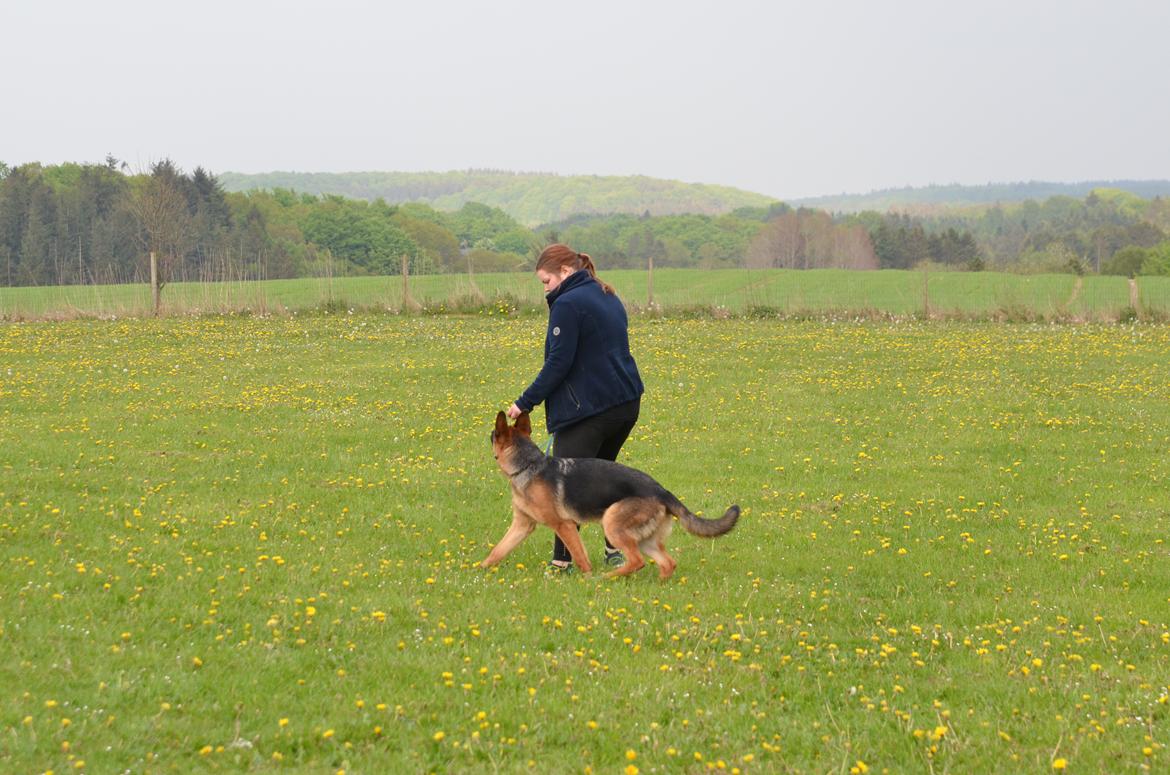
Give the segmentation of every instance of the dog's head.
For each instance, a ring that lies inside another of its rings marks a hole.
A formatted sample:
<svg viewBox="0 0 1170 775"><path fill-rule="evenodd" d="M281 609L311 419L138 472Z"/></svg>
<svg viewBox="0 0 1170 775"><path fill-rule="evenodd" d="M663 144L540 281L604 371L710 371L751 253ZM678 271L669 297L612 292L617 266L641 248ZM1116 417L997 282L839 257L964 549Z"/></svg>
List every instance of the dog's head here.
<svg viewBox="0 0 1170 775"><path fill-rule="evenodd" d="M526 438L531 438L531 425L529 413L521 413L513 425L509 426L504 412L500 411L497 415L494 428L491 434L491 441L494 457L506 473L510 468L509 463L516 444L516 438L520 436Z"/></svg>

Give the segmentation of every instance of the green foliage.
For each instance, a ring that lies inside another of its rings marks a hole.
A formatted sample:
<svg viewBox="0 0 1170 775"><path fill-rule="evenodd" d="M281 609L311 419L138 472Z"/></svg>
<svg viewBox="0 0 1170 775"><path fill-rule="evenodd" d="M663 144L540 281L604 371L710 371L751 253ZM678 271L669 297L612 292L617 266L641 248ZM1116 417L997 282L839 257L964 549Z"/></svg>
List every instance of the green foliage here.
<svg viewBox="0 0 1170 775"><path fill-rule="evenodd" d="M394 224L405 232L415 243L423 255L440 271L461 271L461 255L459 241L451 231L438 223L407 215L401 208L391 219Z"/></svg>
<svg viewBox="0 0 1170 775"><path fill-rule="evenodd" d="M1144 276L1170 276L1170 242L1166 242L1150 250L1143 260L1138 273Z"/></svg>
<svg viewBox="0 0 1170 775"><path fill-rule="evenodd" d="M533 232L517 225L515 228L499 233L492 239L496 250L521 256L531 256L535 259L543 245Z"/></svg>
<svg viewBox="0 0 1170 775"><path fill-rule="evenodd" d="M1079 258L1066 246L1061 243L1051 243L1043 250L1029 250L1022 254L1014 269L1022 273L1039 274L1071 273L1080 275L1084 273L1084 268Z"/></svg>
<svg viewBox="0 0 1170 775"><path fill-rule="evenodd" d="M395 225L392 219L395 213L382 202L381 206L330 195L310 211L304 225L305 237L314 243L329 250L337 257L349 262L367 273L387 275L401 273L401 258L418 258L421 253L419 247L404 230Z"/></svg>
<svg viewBox="0 0 1170 775"><path fill-rule="evenodd" d="M1153 251L1135 246L1128 246L1118 251L1106 262L1102 266L1101 270L1102 274L1120 275L1131 277L1138 275L1144 263L1155 255Z"/></svg>
<svg viewBox="0 0 1170 775"><path fill-rule="evenodd" d="M765 206L750 206L737 208L730 213L733 217L743 220L751 220L763 222L770 220L776 216L785 214L792 211L792 208L787 204L783 202L774 202Z"/></svg>
<svg viewBox="0 0 1170 775"><path fill-rule="evenodd" d="M1093 189L1086 198L1086 204L1090 206L1103 206L1119 214L1135 220L1142 216L1147 206L1146 200L1134 193L1117 188L1102 187Z"/></svg>
<svg viewBox="0 0 1170 775"><path fill-rule="evenodd" d="M656 215L691 213L715 215L743 207L766 208L772 205L768 197L724 186L685 183L639 176L568 176L471 170L464 172L428 173L371 172L338 174L281 172L253 175L226 172L220 177L230 191L284 187L316 194L335 194L364 199L384 198L390 202L424 202L442 210L455 211L471 201L502 209L527 227L564 220L578 214L642 213L648 209Z"/></svg>
<svg viewBox="0 0 1170 775"><path fill-rule="evenodd" d="M47 185L56 191L71 189L77 187L85 167L75 163L68 162L58 165L46 167L42 171L42 178Z"/></svg>
<svg viewBox="0 0 1170 775"><path fill-rule="evenodd" d="M886 260L888 243L878 232L882 218L890 227L922 231L909 242L921 242L953 230L965 240L968 234L973 239L979 255L990 267L1009 268L1024 256L1067 250L1075 256L1079 265L1096 269L1121 248L1128 246L1150 247L1166 240L1168 235L1157 223L1161 213L1160 202L1147 202L1139 207L1132 196L1098 192L1080 200L1062 195L1045 200L976 208L934 211L914 216L863 213L884 266L899 266ZM930 248L922 245L921 250L929 252Z"/></svg>
<svg viewBox="0 0 1170 775"><path fill-rule="evenodd" d="M398 205L398 211L404 215L419 220L424 221L450 229L450 225L449 213L441 213L425 203L411 202L407 202Z"/></svg>
<svg viewBox="0 0 1170 775"><path fill-rule="evenodd" d="M742 264L748 245L762 225L759 221L732 215L715 216L699 215L643 216L614 215L608 216L581 217L548 227L558 233L561 240L583 252L603 259L607 267L645 267L648 259L653 258L656 266L697 267L714 268Z"/></svg>
<svg viewBox="0 0 1170 775"><path fill-rule="evenodd" d="M484 244L487 240L494 244L497 237L520 229L519 224L503 210L476 202L471 202L464 205L456 212L449 215L447 220L452 230L462 246L471 247Z"/></svg>

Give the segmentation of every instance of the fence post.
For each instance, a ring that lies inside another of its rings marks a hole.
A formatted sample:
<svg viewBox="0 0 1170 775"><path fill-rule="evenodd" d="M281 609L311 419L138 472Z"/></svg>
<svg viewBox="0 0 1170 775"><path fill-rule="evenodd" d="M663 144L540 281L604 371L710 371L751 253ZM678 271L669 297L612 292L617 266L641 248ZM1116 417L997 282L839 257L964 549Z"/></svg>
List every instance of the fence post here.
<svg viewBox="0 0 1170 775"><path fill-rule="evenodd" d="M158 281L158 274L157 257L155 251L150 251L149 255L150 263L151 284L153 307L153 314L157 317L160 311L160 289Z"/></svg>
<svg viewBox="0 0 1170 775"><path fill-rule="evenodd" d="M409 286L409 255L403 254L401 258L402 262L403 294L402 308L414 311L421 309L421 306L411 297Z"/></svg>
<svg viewBox="0 0 1170 775"><path fill-rule="evenodd" d="M326 265L328 296L328 306L332 308L334 299L333 286L333 255L331 250L327 248Z"/></svg>
<svg viewBox="0 0 1170 775"><path fill-rule="evenodd" d="M401 255L401 268L403 284L403 291L402 295L403 299L403 304L405 307L410 299L409 282L409 271L408 258L406 254Z"/></svg>
<svg viewBox="0 0 1170 775"><path fill-rule="evenodd" d="M648 296L648 307L653 308L654 306L653 277L653 256L648 256L648 274L647 278Z"/></svg>
<svg viewBox="0 0 1170 775"><path fill-rule="evenodd" d="M928 264L923 263L923 318L929 320L931 315L929 292L929 271Z"/></svg>
<svg viewBox="0 0 1170 775"><path fill-rule="evenodd" d="M486 298L475 282L473 269L473 265L470 250L466 255L469 287L471 295L477 302L481 304L485 303Z"/></svg>

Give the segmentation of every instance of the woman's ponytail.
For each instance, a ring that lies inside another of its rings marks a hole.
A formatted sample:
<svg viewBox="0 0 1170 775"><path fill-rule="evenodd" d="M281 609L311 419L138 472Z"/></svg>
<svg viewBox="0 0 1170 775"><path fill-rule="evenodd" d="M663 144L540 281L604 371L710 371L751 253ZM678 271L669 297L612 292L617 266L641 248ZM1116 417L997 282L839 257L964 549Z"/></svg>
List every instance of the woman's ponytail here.
<svg viewBox="0 0 1170 775"><path fill-rule="evenodd" d="M600 279L597 274L596 269L591 257L587 254L581 253L577 253L578 257L581 262L583 268L587 270L592 278L600 284L605 293L610 294L615 294L614 288Z"/></svg>

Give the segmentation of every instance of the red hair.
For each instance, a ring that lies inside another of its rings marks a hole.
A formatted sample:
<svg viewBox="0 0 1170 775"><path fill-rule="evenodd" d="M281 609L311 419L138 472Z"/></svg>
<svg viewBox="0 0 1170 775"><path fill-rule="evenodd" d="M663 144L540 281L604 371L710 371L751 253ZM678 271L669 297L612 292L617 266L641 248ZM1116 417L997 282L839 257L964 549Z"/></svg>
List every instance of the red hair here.
<svg viewBox="0 0 1170 775"><path fill-rule="evenodd" d="M541 253L536 265L535 269L553 273L559 272L562 267L568 266L574 270L586 269L592 278L598 282L606 293L614 294L614 288L601 280L598 276L592 258L587 254L577 252L563 244L555 243L546 247Z"/></svg>

